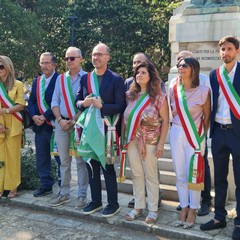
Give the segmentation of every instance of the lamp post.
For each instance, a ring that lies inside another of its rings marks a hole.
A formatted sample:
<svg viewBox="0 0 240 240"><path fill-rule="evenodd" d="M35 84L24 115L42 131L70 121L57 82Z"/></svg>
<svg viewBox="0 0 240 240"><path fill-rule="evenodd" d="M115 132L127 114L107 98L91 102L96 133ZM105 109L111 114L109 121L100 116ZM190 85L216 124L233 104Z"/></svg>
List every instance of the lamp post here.
<svg viewBox="0 0 240 240"><path fill-rule="evenodd" d="M76 16L68 16L67 18L71 24L70 34L70 38L71 46L74 46L74 27L75 21L79 18Z"/></svg>

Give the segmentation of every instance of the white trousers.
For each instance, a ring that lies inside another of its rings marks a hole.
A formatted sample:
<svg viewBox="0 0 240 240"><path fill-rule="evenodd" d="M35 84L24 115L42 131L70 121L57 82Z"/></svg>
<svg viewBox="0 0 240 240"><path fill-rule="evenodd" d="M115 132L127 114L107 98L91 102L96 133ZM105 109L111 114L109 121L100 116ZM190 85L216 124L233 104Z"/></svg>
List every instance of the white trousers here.
<svg viewBox="0 0 240 240"><path fill-rule="evenodd" d="M140 209L146 209L145 186L147 191L148 203L148 211L158 211L159 190L158 171L157 163L157 159L155 156L156 150L156 146L152 145L146 145L146 158L144 161L141 157L138 145L135 141L131 141L128 146L127 154L128 154L129 161L132 174L133 185L133 189L135 194L135 208Z"/></svg>
<svg viewBox="0 0 240 240"><path fill-rule="evenodd" d="M189 205L193 209L198 209L200 205L200 199L201 191L189 190L188 187L188 181L189 171L190 159L194 152L194 150L188 142L186 136L182 127L178 125L173 124L170 131L170 144L173 163L174 168L176 175L176 185L178 193L180 204L183 209ZM201 144L201 153L204 154L205 146L205 138Z"/></svg>

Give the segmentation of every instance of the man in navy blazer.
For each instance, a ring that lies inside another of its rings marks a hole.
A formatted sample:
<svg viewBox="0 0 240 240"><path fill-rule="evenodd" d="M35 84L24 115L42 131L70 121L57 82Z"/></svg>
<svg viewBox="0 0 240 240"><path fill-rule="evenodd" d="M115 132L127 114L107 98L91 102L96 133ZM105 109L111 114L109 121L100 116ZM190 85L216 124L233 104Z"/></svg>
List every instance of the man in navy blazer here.
<svg viewBox="0 0 240 240"><path fill-rule="evenodd" d="M40 59L40 65L43 75L38 78L34 79L30 96L28 103L28 107L31 117L33 121L33 126L32 128L35 133L36 159L36 165L37 169L40 179L40 185L38 190L33 193L34 197L40 197L52 193L52 186L54 182L51 171L52 170L50 150L50 141L53 130L52 122L55 118L51 109L51 102L53 93L55 86L56 80L59 74L55 71L56 65L56 57L50 52L46 52L41 54ZM40 89L41 87L44 97L43 99L39 97ZM58 169L60 164L60 160L58 156L55 156L56 160L58 164ZM40 111L39 107L41 104L46 106L42 107L42 111ZM41 78L42 86L36 83L40 81L40 80Z"/></svg>
<svg viewBox="0 0 240 240"><path fill-rule="evenodd" d="M200 230L211 230L226 227L226 220L227 212L225 208L225 204L227 193L228 184L227 180L230 154L232 155L234 177L236 188L236 211L237 215L234 220L235 226L232 237L234 239L240 239L240 159L240 103L235 101L240 97L240 64L237 60L238 54L240 53L239 46L239 41L236 37L230 36L226 36L219 41L220 52L220 56L223 61L223 65L210 73L210 82L212 90L212 108L211 117L210 136L212 139L212 151L214 166L215 203L215 212L214 219L200 226Z"/></svg>
<svg viewBox="0 0 240 240"><path fill-rule="evenodd" d="M122 78L118 75L107 68L107 64L110 59L110 52L108 46L102 43L98 43L94 48L92 54L92 63L95 68L94 71L96 73L98 82L100 98L91 97L89 94L87 82L87 75L83 76L80 84L80 88L76 100L76 106L82 111L93 103L93 106L101 110L102 117L107 116L112 117L118 113L122 114L125 108L125 99L124 82ZM102 209L101 181L100 174L100 170L101 168L104 175L106 185L108 205L103 209L102 214L103 217L111 217L120 211L118 201L117 190L116 173L113 164L106 164L106 169L104 169L98 161L92 159L90 160L91 168L88 164L89 180L90 184L92 201L83 209L83 212L86 216ZM121 121L119 120L116 126L116 130L119 136L120 136Z"/></svg>

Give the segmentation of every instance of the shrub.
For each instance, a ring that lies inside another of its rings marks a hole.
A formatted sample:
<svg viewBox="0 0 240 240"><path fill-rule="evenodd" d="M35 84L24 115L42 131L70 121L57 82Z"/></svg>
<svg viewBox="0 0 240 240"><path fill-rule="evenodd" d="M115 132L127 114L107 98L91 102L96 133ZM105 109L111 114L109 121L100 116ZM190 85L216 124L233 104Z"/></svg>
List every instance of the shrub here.
<svg viewBox="0 0 240 240"><path fill-rule="evenodd" d="M31 141L27 141L24 149L22 149L21 156L21 183L18 189L21 190L33 190L38 188L40 183L40 181L36 167L36 155L34 147ZM57 174L57 165L56 161L52 161L52 173L55 180L56 181L58 177Z"/></svg>

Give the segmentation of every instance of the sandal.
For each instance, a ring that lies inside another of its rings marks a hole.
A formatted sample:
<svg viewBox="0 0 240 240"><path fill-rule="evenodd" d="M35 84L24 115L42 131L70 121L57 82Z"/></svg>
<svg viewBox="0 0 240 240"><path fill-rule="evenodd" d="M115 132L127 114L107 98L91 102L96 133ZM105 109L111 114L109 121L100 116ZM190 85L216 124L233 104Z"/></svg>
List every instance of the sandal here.
<svg viewBox="0 0 240 240"><path fill-rule="evenodd" d="M142 212L138 212L137 210L133 209L133 210L126 214L125 216L125 220L128 221L132 221L137 218L141 216L142 216Z"/></svg>
<svg viewBox="0 0 240 240"><path fill-rule="evenodd" d="M8 195L8 198L15 198L17 196L17 192L11 191L10 191Z"/></svg>
<svg viewBox="0 0 240 240"><path fill-rule="evenodd" d="M153 224L157 221L158 217L158 213L154 212L149 212L147 218L146 216L145 222L148 224Z"/></svg>

